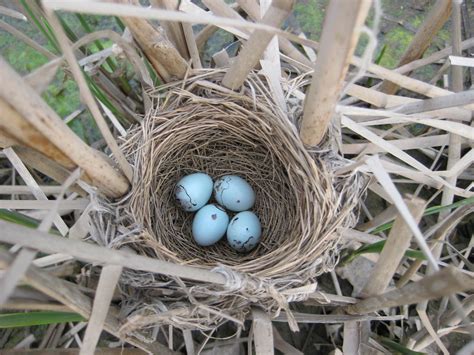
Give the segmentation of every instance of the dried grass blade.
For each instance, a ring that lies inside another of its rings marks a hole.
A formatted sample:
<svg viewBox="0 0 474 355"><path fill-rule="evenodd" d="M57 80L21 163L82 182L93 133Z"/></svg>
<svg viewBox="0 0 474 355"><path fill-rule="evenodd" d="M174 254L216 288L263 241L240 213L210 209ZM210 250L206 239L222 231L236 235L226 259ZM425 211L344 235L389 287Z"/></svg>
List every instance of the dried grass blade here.
<svg viewBox="0 0 474 355"><path fill-rule="evenodd" d="M391 180L390 177L384 169L376 155L366 160L366 163L372 171L379 182L390 196L398 210L400 214L405 220L411 231L414 235L415 239L421 250L425 255L429 263L433 268L434 270L438 271L439 269L437 262L433 255L417 225L404 202L399 192Z"/></svg>
<svg viewBox="0 0 474 355"><path fill-rule="evenodd" d="M356 123L347 117L343 116L341 118L341 123L352 130L393 155L407 164L413 167L439 183L450 188L458 194L465 196L466 194L464 191L451 185L443 179L435 174L429 169L411 156L390 143L390 141L387 141L360 125Z"/></svg>
<svg viewBox="0 0 474 355"><path fill-rule="evenodd" d="M48 86L54 78L58 70L62 63L62 58L58 58L53 60L40 67L26 76L25 75L25 80L37 93L41 94Z"/></svg>
<svg viewBox="0 0 474 355"><path fill-rule="evenodd" d="M114 155L123 173L129 181L131 181L133 174L130 164L126 160L110 130L97 105L76 59L63 28L55 14L50 11L46 11L46 14L50 23L56 34L57 39L79 88L82 99L84 100L96 122L98 127L108 146Z"/></svg>
<svg viewBox="0 0 474 355"><path fill-rule="evenodd" d="M4 6L0 6L0 15L5 15L10 17L13 18L25 21L27 21L27 18L21 12L8 8Z"/></svg>
<svg viewBox="0 0 474 355"><path fill-rule="evenodd" d="M3 305L8 299L21 279L35 257L37 252L27 248L22 248L6 272L0 280L0 305Z"/></svg>
<svg viewBox="0 0 474 355"><path fill-rule="evenodd" d="M47 49L36 42L9 24L1 20L0 21L0 29L2 29L8 32L14 36L14 37L19 39L37 51L44 56L49 59L53 59L57 56L51 52Z"/></svg>
<svg viewBox="0 0 474 355"><path fill-rule="evenodd" d="M89 204L89 199L82 199L70 200L65 200L58 203L55 201L22 200L0 200L0 208L11 209L18 209L29 210L27 209L49 210L57 205L57 210L84 210Z"/></svg>
<svg viewBox="0 0 474 355"><path fill-rule="evenodd" d="M53 207L54 201L50 201L35 180L21 160L12 148L8 148L3 150L4 153L14 167L37 200L51 202L51 207ZM55 212L53 222L63 236L67 234L69 229L65 223L59 215ZM41 230L45 231L49 230L49 226L48 228L42 228Z"/></svg>

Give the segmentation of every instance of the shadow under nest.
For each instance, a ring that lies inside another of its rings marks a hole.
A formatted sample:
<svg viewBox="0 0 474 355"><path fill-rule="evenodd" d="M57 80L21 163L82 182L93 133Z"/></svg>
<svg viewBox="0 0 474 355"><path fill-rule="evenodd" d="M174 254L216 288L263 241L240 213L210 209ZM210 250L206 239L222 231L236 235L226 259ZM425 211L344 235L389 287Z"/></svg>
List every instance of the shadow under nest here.
<svg viewBox="0 0 474 355"><path fill-rule="evenodd" d="M134 287L136 291L127 291L128 302L135 298L134 312L140 308L139 303L145 304L146 314L153 313L162 321L181 326L215 325L226 319L224 313L243 320L251 304L257 303L275 316L283 308L289 313L288 303L315 291L315 277L333 268L337 260L340 236L344 229L354 224L358 202L366 184L357 172L350 171L338 176L334 171L348 163L330 149L318 152L309 152L300 141L297 128L297 119L301 116L302 102L287 91L287 111L275 104L264 77L254 73L249 76L240 92L234 92L219 85L224 72L215 69L202 71L185 81L158 88L148 93L151 107L141 124L134 127L128 132L121 147L134 169L134 179L130 193L114 205L115 213L113 224L121 223L129 232L122 233L118 227L112 236L95 238L112 248L131 247L136 253L164 260L210 269L224 274L230 281L225 285L215 285L142 274L133 270L124 276L123 284ZM225 238L212 247L200 247L193 240L191 230L193 214L181 210L174 198L174 185L184 175L198 171L208 173L214 180L228 173L244 177L253 187L257 195L254 209L262 223L262 240L255 249L245 254L236 252L227 245ZM192 302L189 296L193 291L199 293L199 302L215 309L220 315L210 317L193 313L196 308L189 309L171 317L159 316L163 309L150 309L149 304L158 301L143 294L148 287L153 294L160 287L179 291L184 286L189 297L181 298L179 302ZM137 322L131 328L141 328L145 323ZM299 287L300 291L291 291Z"/></svg>

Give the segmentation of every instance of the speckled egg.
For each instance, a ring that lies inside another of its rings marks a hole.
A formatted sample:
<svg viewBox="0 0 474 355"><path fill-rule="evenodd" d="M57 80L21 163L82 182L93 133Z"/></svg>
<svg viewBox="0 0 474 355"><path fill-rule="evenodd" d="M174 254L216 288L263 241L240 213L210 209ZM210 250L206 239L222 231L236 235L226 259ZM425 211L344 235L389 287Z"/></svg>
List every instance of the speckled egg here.
<svg viewBox="0 0 474 355"><path fill-rule="evenodd" d="M249 183L240 177L235 175L227 175L218 179L214 184L214 195L216 200L219 204L232 211L238 212L250 209L255 204L255 193Z"/></svg>
<svg viewBox="0 0 474 355"><path fill-rule="evenodd" d="M182 209L189 212L197 211L205 205L206 205L212 195L213 183L211 177L203 173L195 173L193 174L187 175L179 180L175 187L175 196L176 200Z"/></svg>
<svg viewBox="0 0 474 355"><path fill-rule="evenodd" d="M253 249L257 245L260 240L261 234L261 225L258 217L252 211L244 211L235 215L230 222L227 229L227 240L230 246L235 250L239 252L247 252Z"/></svg>
<svg viewBox="0 0 474 355"><path fill-rule="evenodd" d="M214 204L209 204L200 209L194 216L192 227L192 234L197 244L201 246L209 246L219 241L225 235L229 222L229 217L222 207Z"/></svg>

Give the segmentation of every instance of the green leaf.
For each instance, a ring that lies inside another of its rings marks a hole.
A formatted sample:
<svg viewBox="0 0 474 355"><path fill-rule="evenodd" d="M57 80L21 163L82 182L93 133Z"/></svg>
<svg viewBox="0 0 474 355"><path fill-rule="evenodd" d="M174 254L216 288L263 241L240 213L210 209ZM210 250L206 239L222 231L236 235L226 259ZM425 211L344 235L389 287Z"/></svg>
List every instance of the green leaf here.
<svg viewBox="0 0 474 355"><path fill-rule="evenodd" d="M347 256L342 262L342 264L346 264L352 261L358 256L363 254L374 253L381 253L386 241L383 240L372 244L365 245L354 251ZM424 254L420 251L415 250L411 249L407 249L405 252L405 256L410 258L422 260L426 260Z"/></svg>
<svg viewBox="0 0 474 355"><path fill-rule="evenodd" d="M30 228L35 229L40 225L40 221L15 211L11 211L6 209L0 209L0 220L2 220L10 222ZM60 235L60 234L57 230L52 228L49 232L53 234Z"/></svg>
<svg viewBox="0 0 474 355"><path fill-rule="evenodd" d="M395 354L410 355L424 355L425 353L413 351L394 341L390 339L383 337L378 337L378 340Z"/></svg>
<svg viewBox="0 0 474 355"><path fill-rule="evenodd" d="M54 48L57 53L60 53L59 46L59 45L51 30L49 25L45 19L37 17L35 12L31 9L26 0L20 0L20 2L37 27L43 34L47 39L52 47Z"/></svg>
<svg viewBox="0 0 474 355"><path fill-rule="evenodd" d="M425 209L424 216L427 216L435 214L448 209L451 209L467 205L472 204L474 203L474 197L470 197L456 202L449 205L441 206L433 206L429 208ZM381 232L389 230L393 225L393 221L391 221L380 226L371 231L372 234L377 234Z"/></svg>
<svg viewBox="0 0 474 355"><path fill-rule="evenodd" d="M80 315L76 313L63 312L47 311L40 311L38 312L16 313L12 313L0 314L0 328L7 328L44 325L57 323L74 322L85 321L85 319Z"/></svg>

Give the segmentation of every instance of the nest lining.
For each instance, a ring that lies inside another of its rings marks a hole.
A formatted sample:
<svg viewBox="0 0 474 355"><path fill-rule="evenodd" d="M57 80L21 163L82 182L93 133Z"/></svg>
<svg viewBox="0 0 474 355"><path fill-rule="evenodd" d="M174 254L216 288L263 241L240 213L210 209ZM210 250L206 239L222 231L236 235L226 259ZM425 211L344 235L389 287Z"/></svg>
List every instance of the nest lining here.
<svg viewBox="0 0 474 355"><path fill-rule="evenodd" d="M337 237L336 228L346 223L352 212L353 202L341 206L340 194L333 185L326 164L308 153L299 138L295 126L273 102L266 86L257 75L252 74L246 82L245 93L235 93L218 86L223 73L214 70L189 80L185 88L175 85L167 88L168 92L154 91L149 96L158 104L147 115L141 125L133 128L122 148L135 166L135 180L127 202L134 221L145 229L147 237L140 239L139 252L177 262L211 268L223 264L237 271L250 273L259 277L282 278L305 274L305 279L315 275L333 251ZM174 199L174 185L184 175L198 171L205 172L215 179L227 174L239 175L248 181L256 192L256 203L253 209L262 221L262 238L257 248L246 254L238 253L229 247L224 238L212 247L199 247L191 237L192 214L181 210Z"/></svg>

